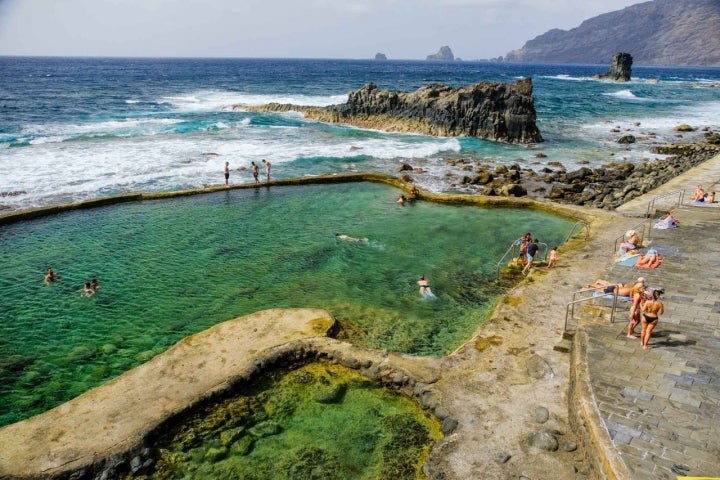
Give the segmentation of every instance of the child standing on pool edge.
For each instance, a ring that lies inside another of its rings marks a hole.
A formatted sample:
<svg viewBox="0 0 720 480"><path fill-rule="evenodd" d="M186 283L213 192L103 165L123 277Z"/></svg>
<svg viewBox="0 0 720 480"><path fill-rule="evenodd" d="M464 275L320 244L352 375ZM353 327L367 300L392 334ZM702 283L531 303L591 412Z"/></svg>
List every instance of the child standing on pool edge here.
<svg viewBox="0 0 720 480"><path fill-rule="evenodd" d="M554 246L550 252L550 254L547 267L551 268L556 266L557 258L557 246Z"/></svg>

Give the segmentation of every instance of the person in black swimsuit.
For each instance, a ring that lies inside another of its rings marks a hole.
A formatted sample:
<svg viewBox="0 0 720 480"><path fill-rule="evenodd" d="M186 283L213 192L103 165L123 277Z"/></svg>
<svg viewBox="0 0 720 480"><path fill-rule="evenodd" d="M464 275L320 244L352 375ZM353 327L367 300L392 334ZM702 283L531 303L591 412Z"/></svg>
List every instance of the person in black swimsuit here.
<svg viewBox="0 0 720 480"><path fill-rule="evenodd" d="M660 292L659 290L653 290L650 299L645 301L641 308L642 316L641 347L646 350L650 349L649 342L653 329L657 326L660 315L664 313L664 304L659 300Z"/></svg>

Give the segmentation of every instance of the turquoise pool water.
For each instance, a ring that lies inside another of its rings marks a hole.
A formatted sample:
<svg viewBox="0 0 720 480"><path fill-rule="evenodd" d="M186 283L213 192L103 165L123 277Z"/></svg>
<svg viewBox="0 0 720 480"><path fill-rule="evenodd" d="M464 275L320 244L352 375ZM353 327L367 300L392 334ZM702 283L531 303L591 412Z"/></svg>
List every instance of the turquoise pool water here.
<svg viewBox="0 0 720 480"><path fill-rule="evenodd" d="M0 228L0 425L15 422L51 408L148 360L184 337L226 320L270 307L318 307L328 309L342 324L344 336L358 345L422 355L441 355L455 349L476 329L503 293L493 281L496 263L514 239L527 231L550 245L559 243L571 229L571 222L537 211L441 205L424 202L403 206L394 203L400 191L388 186L367 183L236 190L165 200L123 204L72 212ZM420 274L428 275L437 299L421 300L416 282ZM81 293L82 283L97 276L102 288L89 299ZM350 243L335 239L335 232L368 238L368 242ZM47 286L42 279L49 266L59 271L60 280Z"/></svg>

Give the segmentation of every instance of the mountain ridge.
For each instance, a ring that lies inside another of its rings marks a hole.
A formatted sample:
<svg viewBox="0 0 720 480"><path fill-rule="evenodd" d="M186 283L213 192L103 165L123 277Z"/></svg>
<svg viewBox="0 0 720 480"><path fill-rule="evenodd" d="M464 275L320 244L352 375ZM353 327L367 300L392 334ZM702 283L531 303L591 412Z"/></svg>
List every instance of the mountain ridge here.
<svg viewBox="0 0 720 480"><path fill-rule="evenodd" d="M568 30L552 29L526 42L522 48L509 52L503 60L510 62L584 63L595 64L608 63L616 52L627 52L631 54L636 65L720 66L720 0L654 0L625 7L621 10L605 13L583 21L578 27Z"/></svg>

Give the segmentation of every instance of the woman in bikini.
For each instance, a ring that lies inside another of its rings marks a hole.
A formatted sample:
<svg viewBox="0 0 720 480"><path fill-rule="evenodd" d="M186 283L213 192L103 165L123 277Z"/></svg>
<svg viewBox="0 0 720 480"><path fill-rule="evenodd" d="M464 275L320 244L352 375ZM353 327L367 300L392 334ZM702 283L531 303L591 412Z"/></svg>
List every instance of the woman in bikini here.
<svg viewBox="0 0 720 480"><path fill-rule="evenodd" d="M641 346L646 350L650 349L649 342L650 337L653 330L657 325L660 315L664 313L664 304L659 300L660 292L657 290L653 290L650 299L646 301L641 307L642 317Z"/></svg>

